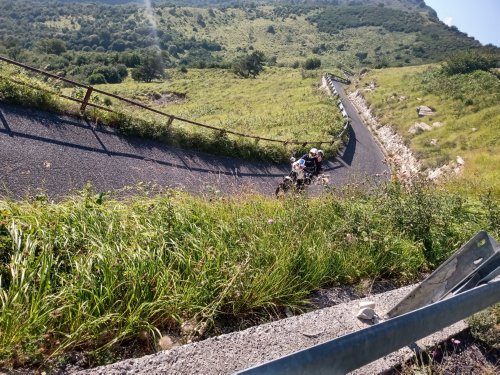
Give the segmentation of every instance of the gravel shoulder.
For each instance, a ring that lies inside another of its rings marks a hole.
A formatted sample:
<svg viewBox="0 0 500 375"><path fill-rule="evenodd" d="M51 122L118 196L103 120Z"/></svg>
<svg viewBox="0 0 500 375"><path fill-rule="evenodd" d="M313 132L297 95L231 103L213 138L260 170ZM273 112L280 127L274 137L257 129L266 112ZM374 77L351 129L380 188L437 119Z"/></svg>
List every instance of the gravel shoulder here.
<svg viewBox="0 0 500 375"><path fill-rule="evenodd" d="M343 303L304 314L257 326L241 331L223 335L196 342L140 358L126 360L113 364L79 372L77 374L85 375L162 373L167 374L200 374L209 375L233 373L333 339L370 326L382 319L387 312L415 286L408 286L402 288ZM362 367L352 372L352 374L375 374L390 370L413 357L415 347L429 347L452 337L466 328L465 322L461 321L447 328ZM375 311L380 318L370 321L356 318L360 303L368 300L375 302L376 306Z"/></svg>

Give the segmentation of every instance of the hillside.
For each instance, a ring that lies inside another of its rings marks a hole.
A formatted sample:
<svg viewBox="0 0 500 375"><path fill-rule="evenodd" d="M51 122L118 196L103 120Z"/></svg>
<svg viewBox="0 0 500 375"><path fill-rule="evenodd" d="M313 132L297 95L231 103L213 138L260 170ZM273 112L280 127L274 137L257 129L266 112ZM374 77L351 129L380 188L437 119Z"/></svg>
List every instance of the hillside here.
<svg viewBox="0 0 500 375"><path fill-rule="evenodd" d="M452 61L448 61L442 65L430 65L367 71L352 88L362 95L367 101L373 114L381 126L386 125L396 130L420 161L421 169L432 178L439 175L446 170L455 170L461 178L461 188L467 182L476 189L491 189L498 197L500 193L500 172L499 165L500 145L499 141L500 127L500 80L493 70L483 70L479 69L461 73L451 74L446 73ZM433 111L428 115L420 116L414 111L420 106L430 107ZM478 61L481 56L471 55L471 59Z"/></svg>
<svg viewBox="0 0 500 375"><path fill-rule="evenodd" d="M145 50L159 50L166 67L230 67L235 58L258 50L264 53L268 65L299 67L309 58L318 58L324 68L333 68L342 65L354 69L364 66L373 67L404 66L440 61L450 52L481 47L481 43L452 27L448 27L437 19L435 12L422 1L370 1L324 1L308 2L262 1L253 3L221 1L204 1L154 2L151 8L145 8L143 3L124 1L78 2L19 1L14 2L0 0L0 54L56 72L83 79L118 66L135 67ZM109 74L104 74L108 83L118 80Z"/></svg>

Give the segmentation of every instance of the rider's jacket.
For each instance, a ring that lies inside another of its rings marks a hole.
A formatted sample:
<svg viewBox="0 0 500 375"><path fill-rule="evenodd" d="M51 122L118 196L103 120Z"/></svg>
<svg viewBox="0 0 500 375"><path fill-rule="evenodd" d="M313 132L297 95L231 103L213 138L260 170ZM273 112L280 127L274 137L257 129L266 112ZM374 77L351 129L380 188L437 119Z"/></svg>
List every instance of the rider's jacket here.
<svg viewBox="0 0 500 375"><path fill-rule="evenodd" d="M318 161L315 157L311 157L309 154L305 154L300 158L305 160L305 169L306 173L313 175L318 175L322 170L322 163L318 162Z"/></svg>

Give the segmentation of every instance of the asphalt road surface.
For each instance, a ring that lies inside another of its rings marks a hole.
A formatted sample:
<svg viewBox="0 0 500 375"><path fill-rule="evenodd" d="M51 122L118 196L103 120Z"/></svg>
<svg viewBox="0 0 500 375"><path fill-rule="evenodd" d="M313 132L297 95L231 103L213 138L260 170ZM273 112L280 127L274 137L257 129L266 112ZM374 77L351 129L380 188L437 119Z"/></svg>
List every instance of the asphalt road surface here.
<svg viewBox="0 0 500 375"><path fill-rule="evenodd" d="M43 193L53 198L61 198L82 189L89 181L96 191L125 191L127 187L143 183L154 185L159 189L175 188L198 194L218 192L230 194L245 191L272 195L276 186L289 171L289 165L250 161L213 155L170 147L152 140L121 135L112 128L91 124L82 119L0 103L0 196L19 198ZM346 98L340 84L336 84L337 90L344 98L344 106L352 121L349 143L340 154L324 163L325 172L330 175L330 184L339 187L352 183L377 184L387 180L390 173L380 149ZM311 191L319 191L320 187L314 186ZM337 111L337 107L332 107L332 111Z"/></svg>

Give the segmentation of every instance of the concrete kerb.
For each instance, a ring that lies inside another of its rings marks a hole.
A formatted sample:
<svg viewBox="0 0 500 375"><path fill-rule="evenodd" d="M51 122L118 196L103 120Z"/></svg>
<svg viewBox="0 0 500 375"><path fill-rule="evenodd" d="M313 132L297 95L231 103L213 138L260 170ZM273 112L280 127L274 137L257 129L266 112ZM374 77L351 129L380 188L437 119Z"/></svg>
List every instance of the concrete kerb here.
<svg viewBox="0 0 500 375"><path fill-rule="evenodd" d="M373 321L364 321L356 318L360 302L369 300L376 303L375 311L381 318L416 286L410 286L361 299L258 326L243 331L222 335L137 359L131 359L106 366L80 372L80 374L155 374L161 373L176 374L230 374L330 340L361 329L373 324ZM414 356L414 351L410 347L406 347L356 370L351 374L376 374L390 369ZM461 321L412 345L415 348L425 349L446 340L467 328L466 322Z"/></svg>

